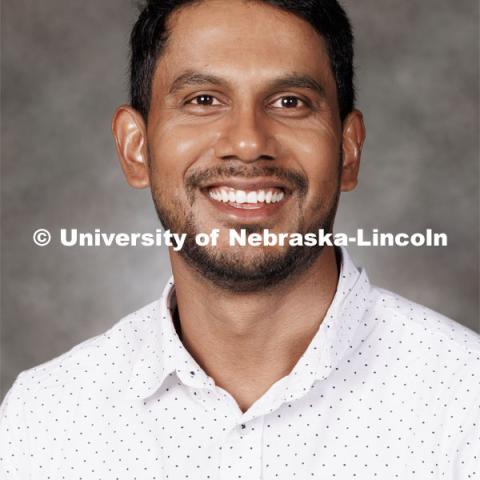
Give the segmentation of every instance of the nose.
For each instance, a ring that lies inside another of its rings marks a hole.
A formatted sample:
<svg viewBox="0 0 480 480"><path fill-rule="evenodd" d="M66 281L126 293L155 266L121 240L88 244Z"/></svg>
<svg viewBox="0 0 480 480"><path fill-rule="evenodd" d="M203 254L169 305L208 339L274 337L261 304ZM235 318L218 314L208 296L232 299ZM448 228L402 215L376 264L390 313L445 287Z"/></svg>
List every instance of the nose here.
<svg viewBox="0 0 480 480"><path fill-rule="evenodd" d="M239 108L225 119L225 123L215 147L215 151L217 158L226 159L237 159L248 163L260 160L271 160L276 158L277 154L277 147L276 142L270 131L267 119L261 117L261 114L250 108Z"/></svg>

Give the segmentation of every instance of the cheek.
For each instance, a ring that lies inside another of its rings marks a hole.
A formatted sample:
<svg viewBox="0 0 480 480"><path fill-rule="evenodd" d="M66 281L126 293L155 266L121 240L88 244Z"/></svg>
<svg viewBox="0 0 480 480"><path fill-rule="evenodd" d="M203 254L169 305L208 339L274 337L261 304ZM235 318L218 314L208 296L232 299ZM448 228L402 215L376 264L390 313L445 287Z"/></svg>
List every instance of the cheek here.
<svg viewBox="0 0 480 480"><path fill-rule="evenodd" d="M192 165L197 165L209 150L209 146L211 142L209 135L201 133L198 128L183 126L175 126L167 124L148 132L148 138L152 178L152 182L163 189L174 190L180 195L184 195L184 182L185 174Z"/></svg>
<svg viewBox="0 0 480 480"><path fill-rule="evenodd" d="M284 138L284 144L289 152L289 157L294 158L297 166L308 179L309 183L309 189L306 201L310 201L319 196L323 198L334 193L338 187L338 179L340 164L341 141L340 136L337 132L326 126L319 126L314 128L296 131L294 136L289 136L288 139Z"/></svg>
<svg viewBox="0 0 480 480"><path fill-rule="evenodd" d="M338 190L341 144L340 135L331 127L316 124L313 128L297 130L295 136L289 137L288 146L290 157L295 159L296 167L307 177L309 185L307 195L303 200L300 208L307 223L326 214L333 206Z"/></svg>

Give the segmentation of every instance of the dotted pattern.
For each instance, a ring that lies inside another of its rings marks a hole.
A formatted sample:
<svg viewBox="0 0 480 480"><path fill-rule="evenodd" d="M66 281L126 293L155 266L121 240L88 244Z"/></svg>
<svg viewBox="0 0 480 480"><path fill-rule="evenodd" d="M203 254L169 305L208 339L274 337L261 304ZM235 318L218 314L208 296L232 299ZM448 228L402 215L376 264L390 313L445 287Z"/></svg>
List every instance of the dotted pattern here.
<svg viewBox="0 0 480 480"><path fill-rule="evenodd" d="M0 479L101 479L197 479L376 479L480 479L480 336L444 316L371 285L364 270L357 270L344 248L342 266L336 296L315 337L291 373L277 382L243 414L230 394L215 384L189 354L176 334L172 320L175 297L172 279L168 282L161 299L124 318L105 333L83 342L61 356L20 374L1 405L0 443Z"/></svg>

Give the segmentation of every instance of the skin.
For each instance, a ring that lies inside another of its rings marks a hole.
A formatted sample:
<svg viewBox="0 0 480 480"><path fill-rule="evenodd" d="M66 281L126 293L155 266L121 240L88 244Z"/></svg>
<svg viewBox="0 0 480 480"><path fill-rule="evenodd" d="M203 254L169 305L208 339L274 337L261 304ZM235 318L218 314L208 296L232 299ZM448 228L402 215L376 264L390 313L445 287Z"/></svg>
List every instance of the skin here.
<svg viewBox="0 0 480 480"><path fill-rule="evenodd" d="M356 185L365 130L361 113L354 109L342 123L340 118L335 84L324 40L309 24L293 15L265 4L238 0L209 0L181 9L170 18L171 33L166 49L158 61L153 81L151 105L147 121L128 105L117 108L112 126L121 165L129 184L136 188L150 187L155 201L181 225L187 217L193 219L197 231L221 230L220 244L210 255L226 254L248 269L254 269L267 253L264 247L230 247L226 245L226 229L241 225L266 228L276 232L308 231L330 209L334 209L337 192L352 190ZM241 289L225 288L207 279L185 258L174 250L169 251L175 283L183 344L216 384L231 394L244 412L275 383L291 371L316 333L333 299L338 279L338 268L333 248L325 247L308 268L269 288ZM192 172L202 172L229 166L244 173L272 166L295 172L308 181L308 187L303 193L292 184L292 194L274 214L242 217L222 211L198 188L188 193L185 184ZM321 89L277 81L294 76L312 79ZM190 72L216 77L211 81L180 82L179 78ZM280 258L286 252L278 246L269 251ZM343 164L338 163L342 152Z"/></svg>

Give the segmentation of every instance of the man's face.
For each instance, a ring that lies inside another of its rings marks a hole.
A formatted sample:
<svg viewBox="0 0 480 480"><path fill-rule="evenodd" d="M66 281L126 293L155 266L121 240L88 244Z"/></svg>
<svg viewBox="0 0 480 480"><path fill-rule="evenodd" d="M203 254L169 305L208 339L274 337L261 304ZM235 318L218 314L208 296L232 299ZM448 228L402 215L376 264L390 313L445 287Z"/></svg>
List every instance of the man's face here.
<svg viewBox="0 0 480 480"><path fill-rule="evenodd" d="M151 105L146 128L148 151L148 174L154 202L164 227L179 233L187 233L189 239L181 252L182 258L208 278L225 288L249 291L274 284L290 275L304 271L320 253L319 248L279 247L233 247L228 245L228 229L246 228L249 232L267 228L273 233L315 232L320 228L331 229L340 189L342 165L342 126L339 116L335 82L331 69L325 42L308 23L288 13L259 2L209 0L178 10L170 19L170 33L167 46L158 61L152 85ZM198 247L193 240L196 233L209 232L216 228L221 229L218 247Z"/></svg>

